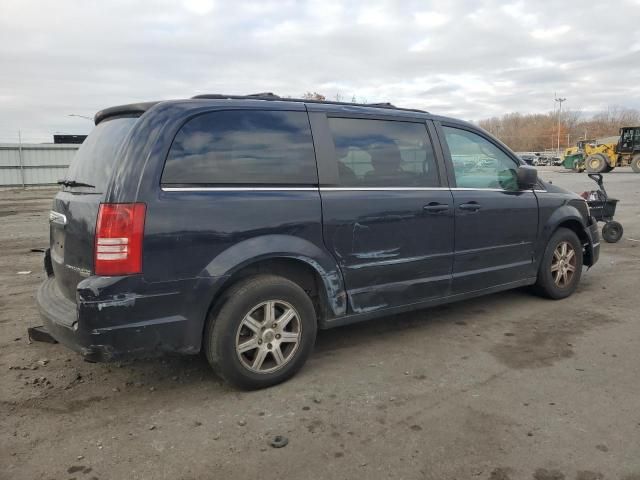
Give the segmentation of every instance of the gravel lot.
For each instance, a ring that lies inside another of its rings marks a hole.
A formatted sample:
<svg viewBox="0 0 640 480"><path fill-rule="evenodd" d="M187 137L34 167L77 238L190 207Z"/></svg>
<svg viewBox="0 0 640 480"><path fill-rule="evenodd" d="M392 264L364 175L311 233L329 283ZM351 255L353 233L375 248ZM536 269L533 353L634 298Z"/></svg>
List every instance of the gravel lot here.
<svg viewBox="0 0 640 480"><path fill-rule="evenodd" d="M217 380L201 357L176 357L119 364L91 364L59 345L27 342L26 327L39 324L33 293L43 277L41 253L29 250L48 246L47 214L53 190L0 191L0 283L0 479L169 479L282 478L525 479L548 480L640 479L640 319L637 297L640 285L640 176L621 168L605 176L609 192L620 199L617 218L626 230L619 244L602 244L600 263L586 273L576 294L565 301L548 301L519 290L320 333L315 352L302 372L289 383L263 391L247 393L233 390ZM541 176L577 192L595 186L585 175L540 168ZM268 443L274 435L286 435L289 444L275 450Z"/></svg>

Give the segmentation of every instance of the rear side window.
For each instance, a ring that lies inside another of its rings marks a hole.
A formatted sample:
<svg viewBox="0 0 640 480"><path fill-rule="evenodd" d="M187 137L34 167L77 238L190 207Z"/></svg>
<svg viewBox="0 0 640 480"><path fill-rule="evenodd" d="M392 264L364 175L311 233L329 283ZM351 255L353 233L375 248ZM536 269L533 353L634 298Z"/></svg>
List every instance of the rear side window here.
<svg viewBox="0 0 640 480"><path fill-rule="evenodd" d="M317 172L307 112L270 111L221 111L200 115L188 121L177 134L170 149L162 177L162 184L317 184Z"/></svg>
<svg viewBox="0 0 640 480"><path fill-rule="evenodd" d="M339 185L347 187L439 187L439 182L433 148L424 123L343 118L328 118L329 126L333 136L337 154Z"/></svg>
<svg viewBox="0 0 640 480"><path fill-rule="evenodd" d="M71 163L65 179L95 186L91 189L91 193L103 193L110 178L117 156L118 151L137 119L133 117L122 117L103 121L94 128L77 152Z"/></svg>

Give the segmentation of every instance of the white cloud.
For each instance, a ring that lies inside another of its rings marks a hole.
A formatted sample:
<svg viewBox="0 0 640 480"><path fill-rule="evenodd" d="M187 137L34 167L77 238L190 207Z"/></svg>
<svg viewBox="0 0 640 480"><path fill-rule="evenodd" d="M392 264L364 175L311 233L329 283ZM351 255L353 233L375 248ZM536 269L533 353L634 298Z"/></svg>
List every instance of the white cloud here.
<svg viewBox="0 0 640 480"><path fill-rule="evenodd" d="M552 67L556 65L555 63L543 57L539 56L529 57L517 58L517 61L524 66L530 68L548 68Z"/></svg>
<svg viewBox="0 0 640 480"><path fill-rule="evenodd" d="M427 38L424 39L419 41L413 44L409 47L409 51L412 52L423 52L429 48L430 44L430 40Z"/></svg>
<svg viewBox="0 0 640 480"><path fill-rule="evenodd" d="M567 25L560 25L560 26L549 28L542 28L534 30L530 33L533 38L546 40L547 39L554 39L567 33L571 30L571 26Z"/></svg>
<svg viewBox="0 0 640 480"><path fill-rule="evenodd" d="M527 12L525 8L524 3L521 1L516 3L504 5L502 9L505 13L515 20L520 24L527 26L535 25L538 21L538 16L535 14Z"/></svg>
<svg viewBox="0 0 640 480"><path fill-rule="evenodd" d="M396 21L383 7L367 6L360 11L357 17L357 23L377 27L392 25Z"/></svg>
<svg viewBox="0 0 640 480"><path fill-rule="evenodd" d="M449 16L438 12L428 11L424 11L422 12L418 12L414 14L414 19L417 24L421 26L433 28L442 26L446 24L451 20Z"/></svg>
<svg viewBox="0 0 640 480"><path fill-rule="evenodd" d="M206 15L212 12L215 7L213 0L183 0L185 8L190 12L199 15Z"/></svg>

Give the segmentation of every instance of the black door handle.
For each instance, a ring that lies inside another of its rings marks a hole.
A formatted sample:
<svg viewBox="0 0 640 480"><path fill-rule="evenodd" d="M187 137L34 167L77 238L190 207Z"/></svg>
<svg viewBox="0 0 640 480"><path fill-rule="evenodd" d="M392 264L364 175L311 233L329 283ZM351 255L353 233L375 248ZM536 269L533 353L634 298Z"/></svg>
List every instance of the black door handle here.
<svg viewBox="0 0 640 480"><path fill-rule="evenodd" d="M449 205L436 202L430 202L430 203L424 206L423 205L423 210L430 213L434 213L441 212L449 210Z"/></svg>
<svg viewBox="0 0 640 480"><path fill-rule="evenodd" d="M466 203L461 204L457 207L461 210L470 211L474 212L480 209L481 205L474 201L470 201L472 202Z"/></svg>

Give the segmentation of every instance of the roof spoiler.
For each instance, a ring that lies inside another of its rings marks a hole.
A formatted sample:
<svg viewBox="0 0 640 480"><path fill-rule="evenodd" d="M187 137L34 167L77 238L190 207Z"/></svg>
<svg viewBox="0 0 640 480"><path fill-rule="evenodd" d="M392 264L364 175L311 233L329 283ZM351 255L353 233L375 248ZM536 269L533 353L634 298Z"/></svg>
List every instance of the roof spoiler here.
<svg viewBox="0 0 640 480"><path fill-rule="evenodd" d="M97 125L104 120L111 117L126 116L138 116L145 112L154 105L159 102L145 102L141 103L135 103L111 107L101 110L94 115L94 124Z"/></svg>

